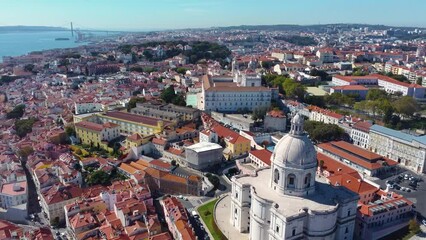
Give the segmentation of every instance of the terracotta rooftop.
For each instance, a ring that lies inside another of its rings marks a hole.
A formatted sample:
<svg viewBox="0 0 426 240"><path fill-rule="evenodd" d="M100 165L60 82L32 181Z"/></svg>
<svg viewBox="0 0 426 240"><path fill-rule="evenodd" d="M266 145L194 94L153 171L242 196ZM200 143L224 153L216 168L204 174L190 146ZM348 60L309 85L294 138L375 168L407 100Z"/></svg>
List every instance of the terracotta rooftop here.
<svg viewBox="0 0 426 240"><path fill-rule="evenodd" d="M144 124L152 126L157 126L157 124L163 120L154 119L156 118L147 117L129 113L123 112L114 111L112 112L108 112L103 114L103 116L105 116L111 118L133 122ZM167 123L164 121L163 121L163 122Z"/></svg>
<svg viewBox="0 0 426 240"><path fill-rule="evenodd" d="M343 140L338 142L334 142L322 143L316 146L325 151L338 156L342 158L346 159L358 165L370 170L378 169L384 166L381 163L386 162L389 166L398 165L395 161L390 160L374 153L345 142Z"/></svg>
<svg viewBox="0 0 426 240"><path fill-rule="evenodd" d="M259 159L266 164L266 165L271 166L271 159L272 153L269 151L265 149L260 149L262 150L252 150L248 153L254 156Z"/></svg>
<svg viewBox="0 0 426 240"><path fill-rule="evenodd" d="M370 129L370 127L373 125L369 122L365 121L358 121L360 122L356 122L352 127L353 128L364 132L369 133Z"/></svg>

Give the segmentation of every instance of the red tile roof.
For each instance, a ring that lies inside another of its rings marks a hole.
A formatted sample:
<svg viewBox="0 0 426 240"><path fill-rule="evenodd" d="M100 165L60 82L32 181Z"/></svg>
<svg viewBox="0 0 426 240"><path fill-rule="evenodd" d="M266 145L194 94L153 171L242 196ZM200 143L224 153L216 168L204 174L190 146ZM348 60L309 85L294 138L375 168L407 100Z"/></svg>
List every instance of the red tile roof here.
<svg viewBox="0 0 426 240"><path fill-rule="evenodd" d="M220 137L225 139L231 143L233 144L238 143L245 142L249 142L250 144L250 140L229 129L217 123L211 129Z"/></svg>
<svg viewBox="0 0 426 240"><path fill-rule="evenodd" d="M75 123L75 127L87 129L94 131L95 131L99 132L103 130L103 128L104 128L102 124L99 124L87 121L81 121L77 123Z"/></svg>
<svg viewBox="0 0 426 240"><path fill-rule="evenodd" d="M322 167L323 171L325 171L329 172L330 176L336 175L340 175L344 173L352 173L357 171L349 167L344 164L337 161L323 154L318 152L317 154L318 166L320 166L321 162L323 162L323 166Z"/></svg>
<svg viewBox="0 0 426 240"><path fill-rule="evenodd" d="M390 166L398 164L391 160L384 158L381 156L350 144L342 141L334 142L322 143L317 146L327 152L329 152L340 157L348 160L358 165L370 170L378 169L382 167L382 163L385 162Z"/></svg>
<svg viewBox="0 0 426 240"><path fill-rule="evenodd" d="M102 114L105 116L122 120L133 122L140 123L153 126L157 126L158 122L162 121L165 123L170 123L165 121L156 119L155 118L147 117L129 113L114 111L113 112L109 112Z"/></svg>
<svg viewBox="0 0 426 240"><path fill-rule="evenodd" d="M366 122L364 122L361 121L357 122L352 126L353 128L364 132L369 133L370 127L373 125L369 122L364 121Z"/></svg>
<svg viewBox="0 0 426 240"><path fill-rule="evenodd" d="M285 118L285 115L283 111L277 110L273 110L269 112L268 111L267 115L272 117L279 118Z"/></svg>
<svg viewBox="0 0 426 240"><path fill-rule="evenodd" d="M358 173L354 172L352 173L345 173L341 175L337 175L328 177L329 180L332 185L337 186L335 185L343 186L348 189L358 194L362 194L370 192L373 193L380 189L368 183L363 181Z"/></svg>
<svg viewBox="0 0 426 240"><path fill-rule="evenodd" d="M345 86L340 86L332 87L333 89L338 90L353 90L364 91L362 90L366 91L369 89L362 85L343 85Z"/></svg>
<svg viewBox="0 0 426 240"><path fill-rule="evenodd" d="M266 164L266 165L271 166L271 157L272 153L269 151L265 149L260 149L262 150L253 150L248 153L251 154L257 158L259 159Z"/></svg>

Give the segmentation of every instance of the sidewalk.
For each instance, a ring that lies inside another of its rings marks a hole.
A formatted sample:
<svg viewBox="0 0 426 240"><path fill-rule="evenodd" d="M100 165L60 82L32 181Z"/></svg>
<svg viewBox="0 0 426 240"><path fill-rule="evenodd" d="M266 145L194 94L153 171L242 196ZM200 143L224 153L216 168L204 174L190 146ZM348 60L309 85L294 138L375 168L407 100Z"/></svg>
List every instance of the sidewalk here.
<svg viewBox="0 0 426 240"><path fill-rule="evenodd" d="M218 227L227 238L227 239L231 240L235 239L242 240L248 240L249 238L249 234L247 233L241 233L234 228L230 223L230 215L231 199L229 195L226 195L226 196L222 198L216 203L216 207L214 213L214 218Z"/></svg>

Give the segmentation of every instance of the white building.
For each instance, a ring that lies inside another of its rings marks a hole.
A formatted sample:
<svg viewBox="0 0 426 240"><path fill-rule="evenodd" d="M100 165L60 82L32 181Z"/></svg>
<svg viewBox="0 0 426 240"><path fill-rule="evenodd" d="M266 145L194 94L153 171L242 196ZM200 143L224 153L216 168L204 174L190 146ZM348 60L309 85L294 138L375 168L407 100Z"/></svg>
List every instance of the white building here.
<svg viewBox="0 0 426 240"><path fill-rule="evenodd" d="M369 131L372 124L368 122L363 122L362 121L355 123L352 127L350 135L350 136L353 142L353 144L366 149L369 147L369 138L370 140Z"/></svg>
<svg viewBox="0 0 426 240"><path fill-rule="evenodd" d="M202 80L202 91L199 97L197 105L198 105L198 109L206 111L231 112L243 111L245 110L252 111L257 108L269 108L272 97L272 90L265 87L249 87L237 86L236 83L224 82L213 82L207 74Z"/></svg>
<svg viewBox="0 0 426 240"><path fill-rule="evenodd" d="M187 166L199 170L209 167L211 167L217 164L221 163L223 156L223 149L220 145L216 143L204 142L200 142L185 148L185 152L186 156L184 163Z"/></svg>
<svg viewBox="0 0 426 240"><path fill-rule="evenodd" d="M391 93L395 93L400 92L404 96L410 96L414 98L420 98L420 99L425 97L425 88L419 85L402 82L389 77L378 74L373 74L365 76L345 76L335 75L332 79L332 83L336 86L361 85L375 85L383 88L386 92Z"/></svg>
<svg viewBox="0 0 426 240"><path fill-rule="evenodd" d="M417 136L405 133L377 125L373 125L370 129L370 144L369 146L370 150L383 156L387 157L416 172L421 173L426 172L425 166L426 158L426 136Z"/></svg>
<svg viewBox="0 0 426 240"><path fill-rule="evenodd" d="M75 102L74 105L75 114L82 114L87 113L98 112L102 111L102 104L100 103L93 102L89 102L83 101L85 102Z"/></svg>
<svg viewBox="0 0 426 240"><path fill-rule="evenodd" d="M271 158L271 167L258 170L254 176L246 175L234 176L232 180L231 210L230 223L234 228L241 232L249 232L249 239L253 240L304 239L352 239L357 208L358 196L352 192L341 187L335 187L323 182L316 181L315 176L317 167L316 152L313 145L304 132L303 125L303 118L297 114L292 120L291 131L280 140L276 146Z"/></svg>
<svg viewBox="0 0 426 240"><path fill-rule="evenodd" d="M262 168L269 167L271 164L271 157L272 153L269 151L265 149L261 149L259 150L251 150L249 153L249 158L252 164L258 168Z"/></svg>
<svg viewBox="0 0 426 240"><path fill-rule="evenodd" d="M278 110L274 110L267 113L264 119L264 129L267 131L282 131L282 132L286 131L287 124L286 126L287 119L283 111Z"/></svg>
<svg viewBox="0 0 426 240"><path fill-rule="evenodd" d="M28 196L27 187L27 182L25 181L21 181L23 182L19 182L4 184L2 185L0 195L1 207L6 209L10 207L20 205L26 203L27 203Z"/></svg>
<svg viewBox="0 0 426 240"><path fill-rule="evenodd" d="M310 113L309 120L313 121L317 121L322 122L326 124L338 124L340 120L343 120L344 116L340 114L334 112L327 109L324 109L314 106L310 108Z"/></svg>

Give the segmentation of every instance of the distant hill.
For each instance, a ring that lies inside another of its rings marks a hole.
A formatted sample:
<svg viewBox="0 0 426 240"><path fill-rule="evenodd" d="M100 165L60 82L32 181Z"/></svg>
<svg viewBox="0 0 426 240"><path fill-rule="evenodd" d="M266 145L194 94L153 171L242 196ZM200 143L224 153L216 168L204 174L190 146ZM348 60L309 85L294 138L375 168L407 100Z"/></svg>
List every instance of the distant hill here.
<svg viewBox="0 0 426 240"><path fill-rule="evenodd" d="M385 30L390 28L399 29L404 29L408 30L417 28L420 29L425 29L420 27L400 27L381 25L357 24L350 24L338 23L336 24L329 24L307 25L292 25L288 24L268 25L243 25L239 26L219 27L214 28L216 29L231 30L235 29L252 30L258 30L293 31L312 31L319 30L327 28L335 28L333 27L342 28L349 28L347 29L356 28L362 28L367 27L371 30Z"/></svg>
<svg viewBox="0 0 426 240"><path fill-rule="evenodd" d="M31 32L50 31L68 31L69 29L61 27L57 27L39 26L0 26L0 33L9 32Z"/></svg>

